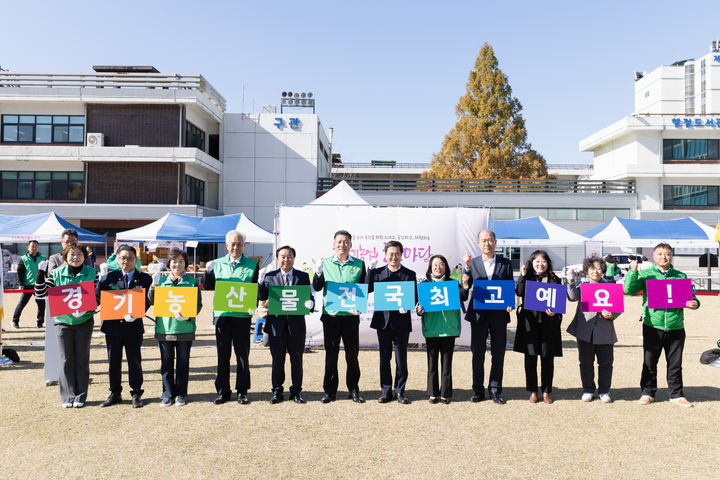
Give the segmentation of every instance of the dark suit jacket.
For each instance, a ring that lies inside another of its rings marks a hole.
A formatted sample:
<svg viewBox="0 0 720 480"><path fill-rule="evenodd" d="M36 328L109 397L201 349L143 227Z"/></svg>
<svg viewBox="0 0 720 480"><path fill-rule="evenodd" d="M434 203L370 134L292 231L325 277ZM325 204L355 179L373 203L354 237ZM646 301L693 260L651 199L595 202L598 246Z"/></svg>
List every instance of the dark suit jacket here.
<svg viewBox="0 0 720 480"><path fill-rule="evenodd" d="M306 330L305 317L301 315L267 315L264 328L264 332L268 333L274 336L279 336L283 334L286 324L291 336L305 336ZM258 300L267 300L269 293L269 286L279 285L283 285L282 269L278 269L274 271L266 273L262 284L259 285L258 296ZM309 275L305 272L293 268L291 271L291 285L310 285ZM311 292L311 301L315 302Z"/></svg>
<svg viewBox="0 0 720 480"><path fill-rule="evenodd" d="M381 331L391 325L394 331L403 332L408 332L412 331L410 310L402 315L397 311L374 311L370 327ZM379 282L410 281L416 283L416 276L415 272L401 265L397 271L391 272L387 266L382 267L370 270L368 277L368 292L374 292L374 283ZM417 305L417 287L415 287L414 299Z"/></svg>
<svg viewBox="0 0 720 480"><path fill-rule="evenodd" d="M471 282L478 280L514 280L511 261L499 255L495 255L495 267L492 277L488 279L484 266L482 255L472 259L470 269ZM483 320L501 320L506 323L510 323L510 314L505 310L474 310L474 288L471 296L470 301L466 315L466 320L470 322L479 322Z"/></svg>
<svg viewBox="0 0 720 480"><path fill-rule="evenodd" d="M122 270L109 271L106 276L98 282L96 293L98 301L100 303L100 292L104 290L115 290L141 288L145 288L145 311L149 308L152 303L149 295L152 282L152 277L146 273L136 270L133 275L132 279L129 286L125 286ZM141 318L129 323L124 320L114 320L102 322L101 331L105 333L114 333L127 332L127 328L136 329L140 334L144 333L143 321Z"/></svg>

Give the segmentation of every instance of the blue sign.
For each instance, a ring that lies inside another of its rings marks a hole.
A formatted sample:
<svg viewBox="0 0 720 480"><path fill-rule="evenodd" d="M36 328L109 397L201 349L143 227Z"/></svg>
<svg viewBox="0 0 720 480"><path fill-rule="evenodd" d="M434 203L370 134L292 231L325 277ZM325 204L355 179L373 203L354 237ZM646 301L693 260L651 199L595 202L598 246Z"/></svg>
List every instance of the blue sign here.
<svg viewBox="0 0 720 480"><path fill-rule="evenodd" d="M475 280L473 286L473 297L474 301L473 305L476 310L506 310L508 307L515 308L515 282L512 280Z"/></svg>
<svg viewBox="0 0 720 480"><path fill-rule="evenodd" d="M417 285L419 302L425 312L429 312L449 310L459 310L461 306L459 294L459 286L457 281L444 281L440 282L422 282Z"/></svg>
<svg viewBox="0 0 720 480"><path fill-rule="evenodd" d="M280 117L277 117L275 118L276 122L272 125L274 125L279 129L281 129L284 124L284 119Z"/></svg>
<svg viewBox="0 0 720 480"><path fill-rule="evenodd" d="M401 308L408 311L414 309L415 305L415 282L409 281L403 281L399 282L378 282L374 284L374 311L397 311Z"/></svg>
<svg viewBox="0 0 720 480"><path fill-rule="evenodd" d="M290 118L289 120L289 124L290 128L294 130L298 130L300 127L300 123L299 118Z"/></svg>
<svg viewBox="0 0 720 480"><path fill-rule="evenodd" d="M326 310L348 312L352 311L363 312L367 311L368 284L345 283L327 282L326 303L325 304Z"/></svg>
<svg viewBox="0 0 720 480"><path fill-rule="evenodd" d="M720 118L715 119L711 118L672 118L672 122L675 128L682 128L683 126L687 128L700 127L720 127Z"/></svg>
<svg viewBox="0 0 720 480"><path fill-rule="evenodd" d="M560 314L564 314L566 309L566 298L567 286L558 284L531 281L527 281L525 290L524 309L544 312L547 310Z"/></svg>

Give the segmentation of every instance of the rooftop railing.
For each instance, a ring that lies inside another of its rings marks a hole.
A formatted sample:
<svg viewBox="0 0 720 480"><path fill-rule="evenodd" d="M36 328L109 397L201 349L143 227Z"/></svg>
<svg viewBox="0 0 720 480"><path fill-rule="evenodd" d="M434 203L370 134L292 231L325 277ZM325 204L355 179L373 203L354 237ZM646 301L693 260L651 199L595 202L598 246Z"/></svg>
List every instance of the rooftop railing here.
<svg viewBox="0 0 720 480"><path fill-rule="evenodd" d="M615 180L611 181L589 180L543 179L539 180L511 179L414 179L329 178L318 178L317 185L318 192L324 192L329 190L344 179L353 189L363 191L419 191L462 192L487 193L491 192L504 193L578 193L601 194L624 193L628 194L635 193L635 180Z"/></svg>
<svg viewBox="0 0 720 480"><path fill-rule="evenodd" d="M0 71L0 88L25 88L29 87L38 88L98 88L173 89L196 89L202 93L221 110L225 111L226 101L202 75L198 74L133 73L41 73Z"/></svg>
<svg viewBox="0 0 720 480"><path fill-rule="evenodd" d="M416 162L414 163L410 162L380 161L376 161L369 162L356 162L333 164L332 169L347 168L396 168L400 169L404 168L413 169L429 169L429 163ZM557 163L555 164L547 164L547 168L550 170L557 169L564 169L583 170L591 168L591 164Z"/></svg>

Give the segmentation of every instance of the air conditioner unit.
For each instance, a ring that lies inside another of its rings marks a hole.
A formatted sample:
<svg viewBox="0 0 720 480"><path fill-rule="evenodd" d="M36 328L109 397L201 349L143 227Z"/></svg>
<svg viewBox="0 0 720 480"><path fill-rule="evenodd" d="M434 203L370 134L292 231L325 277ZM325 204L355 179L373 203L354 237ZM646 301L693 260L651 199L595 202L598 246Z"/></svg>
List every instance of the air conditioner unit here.
<svg viewBox="0 0 720 480"><path fill-rule="evenodd" d="M90 147L102 147L104 144L104 133L87 133L86 138L86 145Z"/></svg>

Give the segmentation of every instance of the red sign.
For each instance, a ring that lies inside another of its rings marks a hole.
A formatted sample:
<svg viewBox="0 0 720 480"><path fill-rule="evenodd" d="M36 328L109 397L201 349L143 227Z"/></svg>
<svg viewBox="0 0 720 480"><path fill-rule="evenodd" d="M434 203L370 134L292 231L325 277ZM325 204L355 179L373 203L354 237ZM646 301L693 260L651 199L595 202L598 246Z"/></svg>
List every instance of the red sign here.
<svg viewBox="0 0 720 480"><path fill-rule="evenodd" d="M48 289L48 302L49 314L54 317L82 312L93 311L97 309L97 301L93 281L87 281L85 282L52 287Z"/></svg>

